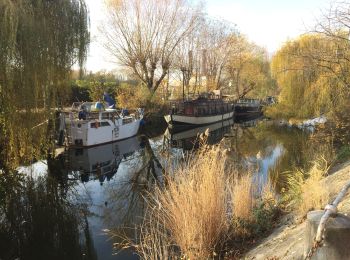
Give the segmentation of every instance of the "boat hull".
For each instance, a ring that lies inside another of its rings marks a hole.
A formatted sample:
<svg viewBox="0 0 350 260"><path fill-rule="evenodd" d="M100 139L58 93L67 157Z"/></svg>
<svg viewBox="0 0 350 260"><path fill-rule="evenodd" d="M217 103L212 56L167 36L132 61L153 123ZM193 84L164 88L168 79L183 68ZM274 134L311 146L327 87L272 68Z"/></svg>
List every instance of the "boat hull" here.
<svg viewBox="0 0 350 260"><path fill-rule="evenodd" d="M85 147L93 146L108 143L114 142L126 139L137 135L139 128L141 119L138 119L126 124L116 124L109 120L103 120L98 122L99 127L92 127L95 122L87 121L88 122L76 121L70 122L69 144L70 146ZM104 122L106 126L102 126Z"/></svg>
<svg viewBox="0 0 350 260"><path fill-rule="evenodd" d="M241 117L246 117L257 116L261 114L262 113L261 106L245 106L235 105L235 116L236 118Z"/></svg>
<svg viewBox="0 0 350 260"><path fill-rule="evenodd" d="M234 123L233 118L227 120L218 122L213 124L203 126L199 126L185 130L181 131L176 130L168 128L165 132L164 135L165 138L168 139L172 147L176 147L181 148L185 150L190 150L195 149L199 147L200 140L199 135L200 135L206 132L207 136L207 144L215 144L221 141L225 134L230 131L231 127Z"/></svg>
<svg viewBox="0 0 350 260"><path fill-rule="evenodd" d="M167 115L164 117L167 123L171 126L182 126L180 125L189 126L194 126L205 125L215 123L221 121L222 121L233 118L234 112L232 111L227 113L207 116L193 116L179 115L173 114Z"/></svg>

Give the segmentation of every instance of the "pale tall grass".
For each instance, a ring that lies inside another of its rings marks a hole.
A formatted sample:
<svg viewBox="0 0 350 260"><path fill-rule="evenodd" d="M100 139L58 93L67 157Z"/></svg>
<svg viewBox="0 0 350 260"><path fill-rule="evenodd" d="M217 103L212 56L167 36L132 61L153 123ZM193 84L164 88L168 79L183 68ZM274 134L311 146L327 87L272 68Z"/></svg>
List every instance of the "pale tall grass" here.
<svg viewBox="0 0 350 260"><path fill-rule="evenodd" d="M230 187L231 198L232 204L232 214L234 218L239 218L245 221L250 221L252 218L252 212L255 202L253 195L253 189L252 191L253 186L251 174L247 174L238 178L234 178Z"/></svg>
<svg viewBox="0 0 350 260"><path fill-rule="evenodd" d="M164 219L156 210L150 209L147 216L147 220L141 227L139 239L139 243L133 245L141 258L142 259L152 260L167 259L176 259L176 254L174 253L174 249L172 245L170 236L169 236L165 226Z"/></svg>
<svg viewBox="0 0 350 260"><path fill-rule="evenodd" d="M289 177L288 182L288 195L296 212L301 216L305 216L307 212L311 210L322 209L329 201L330 197L330 193L328 188L324 182L320 181L324 178L328 171L329 167L326 160L322 157L314 161L311 168L307 171L298 170L294 172L294 174Z"/></svg>
<svg viewBox="0 0 350 260"><path fill-rule="evenodd" d="M226 153L217 148L204 146L199 151L187 158L185 164L167 178L165 187L156 189L150 196L147 220L141 230L140 244L136 248L142 258L147 259L169 259L176 256L185 259L208 259L218 254L223 245L237 233L233 229L247 232L251 231L240 226L239 221L234 223L234 219L244 220L244 224L256 221L253 218L253 210L258 198L255 197L251 174L234 177L237 173L226 165Z"/></svg>
<svg viewBox="0 0 350 260"><path fill-rule="evenodd" d="M217 150L212 149L196 155L196 157L190 158L186 165L177 171L173 178L168 180L168 184L165 190L158 189L155 194L155 204L158 204L158 213L164 217L165 225L169 231L172 239L181 249L182 255L191 259L206 257L214 253L216 247L225 239L228 227L226 214L227 210L226 181L224 170L224 163L225 159L223 154Z"/></svg>

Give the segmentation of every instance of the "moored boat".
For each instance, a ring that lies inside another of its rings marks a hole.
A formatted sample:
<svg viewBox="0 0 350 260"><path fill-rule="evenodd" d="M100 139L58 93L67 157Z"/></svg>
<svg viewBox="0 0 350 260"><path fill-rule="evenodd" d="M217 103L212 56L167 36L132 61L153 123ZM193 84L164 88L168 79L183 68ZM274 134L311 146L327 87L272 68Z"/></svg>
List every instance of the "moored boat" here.
<svg viewBox="0 0 350 260"><path fill-rule="evenodd" d="M242 98L235 102L234 106L235 114L236 118L245 117L254 117L261 114L262 112L262 105L259 99L252 99L246 98Z"/></svg>
<svg viewBox="0 0 350 260"><path fill-rule="evenodd" d="M65 128L67 132L67 137L68 145L73 146L92 146L126 139L136 135L139 129L140 123L143 117L143 113L142 109L138 109L134 114L129 114L126 110L122 111L115 109L105 108L102 102L85 102L83 103L74 103L71 110L65 113Z"/></svg>
<svg viewBox="0 0 350 260"><path fill-rule="evenodd" d="M185 150L190 150L194 148L198 148L200 140L199 135L203 134L208 132L207 141L208 144L215 144L221 141L225 134L230 131L231 127L233 126L234 122L233 118L227 120L218 122L210 125L200 126L193 128L181 131L174 131L174 129L166 129L164 136L169 142L172 147L182 148Z"/></svg>
<svg viewBox="0 0 350 260"><path fill-rule="evenodd" d="M169 126L195 126L211 124L217 122L233 118L234 112L232 103L224 101L221 97L210 96L208 97L198 97L197 99L184 101L175 101L171 102L171 110L169 114L164 117Z"/></svg>

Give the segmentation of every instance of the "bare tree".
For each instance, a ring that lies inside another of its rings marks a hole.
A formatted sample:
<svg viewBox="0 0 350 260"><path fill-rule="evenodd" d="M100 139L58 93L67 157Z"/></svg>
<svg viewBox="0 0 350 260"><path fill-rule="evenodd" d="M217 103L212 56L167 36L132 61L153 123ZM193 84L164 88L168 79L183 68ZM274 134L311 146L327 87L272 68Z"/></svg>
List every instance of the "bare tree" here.
<svg viewBox="0 0 350 260"><path fill-rule="evenodd" d="M199 65L198 58L200 51L200 40L198 33L198 29L190 35L183 39L180 43L174 54L174 62L172 67L174 74L178 74L178 78L182 81L183 89L183 93L186 87L187 95L188 95L190 91L190 83L191 79L195 76L196 72L199 72Z"/></svg>
<svg viewBox="0 0 350 260"><path fill-rule="evenodd" d="M234 40L237 33L234 27L230 24L224 21L215 20L207 19L206 24L202 32L202 48L201 46L202 52L202 72L206 77L207 90L216 89L221 89L221 79L224 68L228 60L229 55L232 50L234 46Z"/></svg>
<svg viewBox="0 0 350 260"><path fill-rule="evenodd" d="M167 74L172 62L172 57L180 42L192 32L196 26L200 15L200 7L193 8L186 0L107 0L108 14L107 22L103 27L102 33L105 35L106 39L104 46L121 65L131 68L140 79L147 86L153 95Z"/></svg>

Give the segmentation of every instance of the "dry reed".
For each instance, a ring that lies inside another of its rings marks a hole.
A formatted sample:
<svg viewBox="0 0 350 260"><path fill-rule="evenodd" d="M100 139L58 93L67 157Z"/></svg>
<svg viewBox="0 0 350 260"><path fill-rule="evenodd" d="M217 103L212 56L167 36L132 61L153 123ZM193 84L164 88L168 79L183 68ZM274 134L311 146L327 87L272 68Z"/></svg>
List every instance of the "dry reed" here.
<svg viewBox="0 0 350 260"><path fill-rule="evenodd" d="M227 230L227 203L225 190L224 159L218 150L212 149L199 154L195 157L189 159L187 164L176 173L173 178L168 180L168 185L165 190L157 190L156 195L159 206L159 214L164 215L165 225L170 233L174 243L181 248L182 255L188 258L195 259L209 256L214 252L217 245L222 242Z"/></svg>
<svg viewBox="0 0 350 260"><path fill-rule="evenodd" d="M290 198L296 212L302 216L306 215L308 211L317 209L321 209L328 203L330 195L329 190L325 183L321 181L327 173L329 168L326 161L322 156L320 158L314 161L312 166L309 171L305 172L301 170L297 170L294 174L290 176L288 181L289 187L288 195Z"/></svg>
<svg viewBox="0 0 350 260"><path fill-rule="evenodd" d="M148 214L141 232L140 243L136 248L143 259L168 259L177 257L187 259L206 259L211 258L216 254L220 254L220 250L229 237L238 233L231 234L232 227L250 232L245 226L239 226L239 221L235 224L232 219L239 219L246 223L254 223L253 210L258 200L253 193L252 175L248 174L236 179L232 176L236 173L226 167L226 153L214 148L204 146L199 151L188 157L182 167L167 177L166 186L162 188L156 188L150 196ZM228 213L233 209L232 218Z"/></svg>
<svg viewBox="0 0 350 260"><path fill-rule="evenodd" d="M230 191L231 192L232 206L232 214L234 218L238 218L245 221L250 221L252 217L252 211L254 206L254 202L252 190L253 186L252 181L251 174L247 174L242 176L238 178L233 179Z"/></svg>

